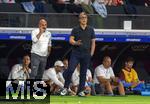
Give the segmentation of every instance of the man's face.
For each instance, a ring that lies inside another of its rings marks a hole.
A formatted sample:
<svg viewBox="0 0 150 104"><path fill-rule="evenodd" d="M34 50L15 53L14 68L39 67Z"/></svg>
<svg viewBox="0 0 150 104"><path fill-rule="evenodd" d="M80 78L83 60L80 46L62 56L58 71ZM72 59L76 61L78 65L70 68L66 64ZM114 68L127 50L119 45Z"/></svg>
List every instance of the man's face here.
<svg viewBox="0 0 150 104"><path fill-rule="evenodd" d="M64 67L62 66L57 66L55 67L57 72L61 72L62 71Z"/></svg>
<svg viewBox="0 0 150 104"><path fill-rule="evenodd" d="M79 20L80 24L85 25L87 24L87 19L88 21L87 15L86 15L83 13L82 12L79 16Z"/></svg>
<svg viewBox="0 0 150 104"><path fill-rule="evenodd" d="M125 66L129 69L131 69L133 66L134 62L133 61L129 61L125 63Z"/></svg>
<svg viewBox="0 0 150 104"><path fill-rule="evenodd" d="M43 19L41 19L39 23L39 28L41 28L45 30L46 30L47 26L47 21Z"/></svg>
<svg viewBox="0 0 150 104"><path fill-rule="evenodd" d="M66 69L68 68L68 60L64 60L63 62L65 70Z"/></svg>
<svg viewBox="0 0 150 104"><path fill-rule="evenodd" d="M28 66L29 66L30 62L30 57L28 56L24 56L23 59L23 65Z"/></svg>
<svg viewBox="0 0 150 104"><path fill-rule="evenodd" d="M109 68L111 65L111 59L110 58L106 58L103 62L103 64L105 68Z"/></svg>
<svg viewBox="0 0 150 104"><path fill-rule="evenodd" d="M80 64L77 65L77 70L80 71Z"/></svg>

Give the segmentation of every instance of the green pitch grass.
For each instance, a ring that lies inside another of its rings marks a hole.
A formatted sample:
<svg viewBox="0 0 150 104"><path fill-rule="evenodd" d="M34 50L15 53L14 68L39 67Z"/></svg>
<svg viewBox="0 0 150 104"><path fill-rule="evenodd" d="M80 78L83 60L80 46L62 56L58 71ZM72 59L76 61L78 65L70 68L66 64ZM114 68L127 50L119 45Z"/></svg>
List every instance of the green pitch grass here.
<svg viewBox="0 0 150 104"><path fill-rule="evenodd" d="M143 96L132 95L128 96L91 96L85 97L69 96L51 96L50 99L50 104L150 104L150 96Z"/></svg>
<svg viewBox="0 0 150 104"><path fill-rule="evenodd" d="M6 102L0 101L0 104L150 104L150 96L143 96L131 95L129 96L122 96L124 97L118 96L89 96L85 97L71 96L50 96L50 103L44 102L36 102L38 101L34 102Z"/></svg>

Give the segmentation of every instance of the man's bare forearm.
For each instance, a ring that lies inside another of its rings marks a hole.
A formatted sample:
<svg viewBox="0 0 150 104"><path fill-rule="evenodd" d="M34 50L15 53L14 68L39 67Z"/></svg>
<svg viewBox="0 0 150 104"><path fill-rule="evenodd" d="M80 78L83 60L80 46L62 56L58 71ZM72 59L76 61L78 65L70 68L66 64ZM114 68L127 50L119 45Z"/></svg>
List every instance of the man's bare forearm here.
<svg viewBox="0 0 150 104"><path fill-rule="evenodd" d="M98 77L99 82L102 83L110 82L112 80L110 79L106 79L102 77Z"/></svg>
<svg viewBox="0 0 150 104"><path fill-rule="evenodd" d="M96 39L92 39L91 48L91 56L93 56L95 51L95 45L96 47L95 40Z"/></svg>
<svg viewBox="0 0 150 104"><path fill-rule="evenodd" d="M39 40L39 39L42 34L42 33L39 32L37 36L36 36L38 40Z"/></svg>

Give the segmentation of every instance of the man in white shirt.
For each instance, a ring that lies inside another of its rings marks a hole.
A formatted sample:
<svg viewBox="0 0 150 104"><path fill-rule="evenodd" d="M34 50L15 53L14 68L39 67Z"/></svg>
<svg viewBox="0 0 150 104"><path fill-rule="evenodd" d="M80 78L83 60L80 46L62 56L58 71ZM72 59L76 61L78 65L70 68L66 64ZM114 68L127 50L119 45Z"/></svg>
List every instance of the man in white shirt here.
<svg viewBox="0 0 150 104"><path fill-rule="evenodd" d="M31 73L31 69L29 67L30 62L30 58L29 55L24 55L23 58L23 63L21 64L17 64L13 66L11 71L8 77L9 82L8 80L6 84L7 88L11 83L11 80L13 84L17 84L18 87L18 84L21 85L23 84L24 86L24 83L20 83L19 81L26 81L24 80L29 79L29 73Z"/></svg>
<svg viewBox="0 0 150 104"><path fill-rule="evenodd" d="M95 91L96 89L96 93L100 88L96 87L98 86L104 88L105 88L108 95L113 95L113 89L117 87L118 87L119 91L120 96L121 95L125 95L123 84L121 82L117 77L115 77L113 70L111 66L111 58L109 56L105 56L103 59L103 60L102 64L96 67L94 75L94 82L96 86Z"/></svg>
<svg viewBox="0 0 150 104"><path fill-rule="evenodd" d="M64 86L64 79L61 72L63 69L64 65L62 61L58 60L59 61L56 61L53 68L49 68L49 69L44 71L43 78L43 79L50 87L50 92L53 92L54 93L58 91L58 90L63 88Z"/></svg>
<svg viewBox="0 0 150 104"><path fill-rule="evenodd" d="M41 80L42 78L43 73L45 69L47 61L47 57L49 56L51 49L51 34L50 32L46 30L47 26L47 21L44 19L40 19L39 24L39 28L32 31L31 38L32 36L32 42L31 57L31 69L32 69L30 77L32 79Z"/></svg>

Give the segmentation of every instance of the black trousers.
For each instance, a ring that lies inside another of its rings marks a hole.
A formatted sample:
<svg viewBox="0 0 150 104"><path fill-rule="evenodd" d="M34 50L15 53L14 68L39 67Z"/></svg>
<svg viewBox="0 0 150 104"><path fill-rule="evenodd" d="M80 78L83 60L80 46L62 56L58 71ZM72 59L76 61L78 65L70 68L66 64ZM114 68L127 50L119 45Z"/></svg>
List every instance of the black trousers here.
<svg viewBox="0 0 150 104"><path fill-rule="evenodd" d="M71 83L71 78L74 71L78 64L80 63L80 78L78 92L80 92L84 90L85 83L86 79L86 73L89 66L90 61L91 57L90 53L87 52L87 53L75 51L74 50L71 54L70 60L69 61L69 65L66 73L64 79L65 77L65 83L64 87L67 88L68 88L70 83Z"/></svg>

